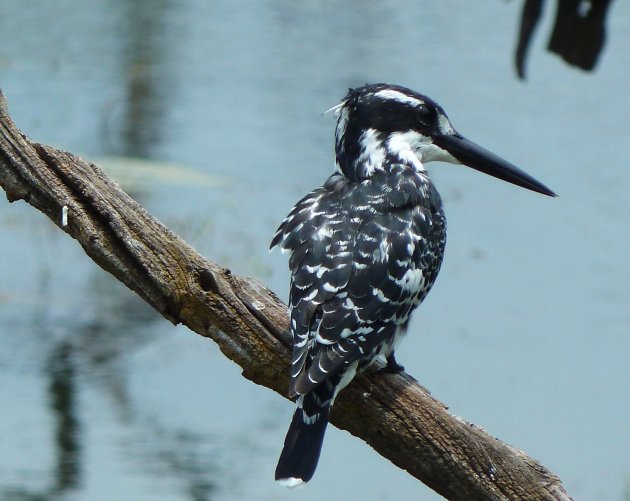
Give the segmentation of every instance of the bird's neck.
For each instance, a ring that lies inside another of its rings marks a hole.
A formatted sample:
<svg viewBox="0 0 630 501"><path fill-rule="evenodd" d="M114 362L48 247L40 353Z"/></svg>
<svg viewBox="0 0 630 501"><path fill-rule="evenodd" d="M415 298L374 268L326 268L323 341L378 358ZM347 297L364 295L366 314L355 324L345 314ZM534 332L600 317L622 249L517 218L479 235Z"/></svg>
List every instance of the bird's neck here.
<svg viewBox="0 0 630 501"><path fill-rule="evenodd" d="M404 166L417 172L425 172L424 168L412 146L414 138L410 132L396 132L387 134L373 129L368 129L354 132L346 129L342 135L337 134L336 143L336 157L338 169L351 181L358 181L366 179L379 172L389 172L393 165Z"/></svg>

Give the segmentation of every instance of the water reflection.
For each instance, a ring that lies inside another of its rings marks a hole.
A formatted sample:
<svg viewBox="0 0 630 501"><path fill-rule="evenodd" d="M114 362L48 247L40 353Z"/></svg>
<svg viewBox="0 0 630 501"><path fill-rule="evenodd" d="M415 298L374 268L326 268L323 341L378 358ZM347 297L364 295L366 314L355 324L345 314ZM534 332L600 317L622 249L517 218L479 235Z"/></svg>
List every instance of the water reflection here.
<svg viewBox="0 0 630 501"><path fill-rule="evenodd" d="M170 60L168 39L162 35L168 26L168 17L171 12L171 0L143 1L132 2L120 0L117 7L122 14L123 25L118 29L122 40L120 73L124 95L122 103L123 111L119 126L121 143L113 153L121 156L151 158L155 145L159 143L163 132L165 114L171 83L171 75L164 65Z"/></svg>
<svg viewBox="0 0 630 501"><path fill-rule="evenodd" d="M171 484L186 499L193 501L208 501L216 490L217 467L207 452L214 440L209 436L160 423L160 416L147 420L142 411L143 405L137 402L129 387L128 376L133 372L128 364L134 353L150 344L155 338L151 333L156 322L163 322L162 318L137 297L133 296L115 280L99 270L93 269L87 279L89 295L82 298L84 311L78 312L72 306L60 316L50 299L58 294L53 272L45 263L39 273L40 285L29 331L36 334L40 348L48 352L43 361L43 373L47 381L47 411L51 418L51 444L39 444L38 450L51 449L53 459L48 472L40 471L37 477L50 479L37 489L29 479L0 487L0 499L21 501L56 500L83 489L85 457L96 444L86 441L86 433L93 425L82 403L82 395L96 391L110 401L110 410L128 437L118 448L118 460L132 462L141 474L159 478Z"/></svg>
<svg viewBox="0 0 630 501"><path fill-rule="evenodd" d="M177 487L183 498L192 501L208 501L219 491L218 486L221 479L225 478L225 474L219 475L220 468L213 455L209 455L205 446L211 438L204 435L184 430L165 429L158 423L145 420L128 442L122 445L123 451L133 463L154 478L170 478Z"/></svg>
<svg viewBox="0 0 630 501"><path fill-rule="evenodd" d="M76 370L74 363L74 349L71 343L63 340L51 351L46 373L49 380L49 403L54 420L56 457L53 492L58 493L77 487L81 480L81 456L82 446L81 425L78 418Z"/></svg>

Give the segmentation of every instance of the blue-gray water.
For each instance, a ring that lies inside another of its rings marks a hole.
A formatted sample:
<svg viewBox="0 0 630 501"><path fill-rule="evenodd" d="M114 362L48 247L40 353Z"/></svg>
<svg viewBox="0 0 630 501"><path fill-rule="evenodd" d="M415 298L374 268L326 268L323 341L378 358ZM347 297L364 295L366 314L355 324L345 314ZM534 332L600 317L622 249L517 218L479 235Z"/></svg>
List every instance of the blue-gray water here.
<svg viewBox="0 0 630 501"><path fill-rule="evenodd" d="M447 254L438 283L415 316L398 356L407 369L455 412L536 458L560 476L576 500L630 500L630 141L630 5L618 0L610 10L608 47L594 75L570 68L544 51L554 12L550 4L531 51L528 82L516 81L511 61L521 2L317 1L168 0L142 1L3 1L0 5L0 82L15 121L31 138L82 154L104 165L147 208L209 258L240 273L259 278L286 298L288 278L285 255L266 252L270 237L293 203L332 172L333 117L320 114L336 103L350 85L380 81L404 84L437 99L461 132L517 164L558 192L559 199L548 199L455 165L429 164L432 175L445 200L449 227ZM0 500L54 500L367 499L440 499L435 494L346 433L330 428L316 479L300 492L282 490L271 479L292 410L290 402L241 378L239 370L209 341L161 319L132 294L91 263L76 244L31 207L0 201Z"/></svg>

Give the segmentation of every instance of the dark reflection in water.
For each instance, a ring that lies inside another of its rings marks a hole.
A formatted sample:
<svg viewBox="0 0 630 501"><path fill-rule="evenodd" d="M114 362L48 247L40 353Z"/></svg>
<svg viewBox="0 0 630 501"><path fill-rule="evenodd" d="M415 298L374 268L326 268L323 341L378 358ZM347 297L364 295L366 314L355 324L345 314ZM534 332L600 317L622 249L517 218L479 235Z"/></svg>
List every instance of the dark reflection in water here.
<svg viewBox="0 0 630 501"><path fill-rule="evenodd" d="M126 437L117 448L117 458L122 462L132 462L134 471L165 481L185 499L193 501L209 501L217 489L218 467L207 452L213 437L161 424L160 417L149 419L143 416L142 404L134 402L134 394L130 392L128 376L132 371L127 362L134 352L155 340L151 327L157 322L163 321L159 315L108 275L96 270L87 279L89 295L82 298L85 310L79 314L71 308L66 317L53 321L50 298L55 296L55 286L48 266L39 272L40 285L30 329L38 339L38 344L50 351L44 362L43 374L47 380L48 411L52 419L52 445L40 444L40 450L52 449L54 459L47 472L41 472L39 479L49 479L41 488L34 487L32 481L0 487L0 501L53 501L81 492L85 466L84 458L94 445L83 437L91 424L91 416L86 414L79 397L83 389L87 393L97 391L106 397ZM51 331L50 324L63 324L63 336Z"/></svg>
<svg viewBox="0 0 630 501"><path fill-rule="evenodd" d="M77 402L76 395L77 385L73 354L74 349L71 343L64 341L55 347L51 353L47 371L49 379L49 402L54 419L56 452L55 481L54 492L61 492L78 486L81 479L81 426L77 414Z"/></svg>
<svg viewBox="0 0 630 501"><path fill-rule="evenodd" d="M120 1L120 7L125 23L121 28L124 52L121 56L121 76L125 93L123 105L124 109L120 129L122 143L118 154L124 156L150 158L154 145L160 142L161 130L169 85L169 72L160 71L164 62L169 60L165 53L168 49L167 39L163 34L168 25L167 18L171 11L169 0L145 1Z"/></svg>
<svg viewBox="0 0 630 501"><path fill-rule="evenodd" d="M124 451L133 462L139 465L154 478L171 478L178 484L178 489L186 499L193 501L209 501L218 490L219 480L225 476L219 474L220 467L202 446L208 441L209 437L192 432L181 430L165 429L160 424L153 422L143 422L139 430L130 441L123 446Z"/></svg>
<svg viewBox="0 0 630 501"><path fill-rule="evenodd" d="M113 411L131 436L120 444L120 457L132 462L136 468L154 478L169 479L186 499L193 501L208 501L215 488L216 468L204 454L210 438L176 428L171 428L160 423L159 418L147 419L143 416L142 405L134 401L134 395L129 389L127 359L136 351L144 347L155 339L151 326L164 320L144 302L124 288L112 278L101 273L94 273L90 279L93 296L89 302L96 306L90 319L76 329L80 349L75 354L86 375L99 374L97 383L111 402Z"/></svg>

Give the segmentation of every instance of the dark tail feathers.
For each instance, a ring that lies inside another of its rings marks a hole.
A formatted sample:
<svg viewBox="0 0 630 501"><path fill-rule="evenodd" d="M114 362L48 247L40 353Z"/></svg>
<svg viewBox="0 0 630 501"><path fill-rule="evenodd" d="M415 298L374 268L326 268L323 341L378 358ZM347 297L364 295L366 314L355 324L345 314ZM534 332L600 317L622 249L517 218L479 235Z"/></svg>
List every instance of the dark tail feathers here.
<svg viewBox="0 0 630 501"><path fill-rule="evenodd" d="M284 446L276 468L275 479L285 486L293 487L307 482L312 478L317 466L329 417L330 400L323 402L312 391L298 399L298 407L295 412L284 442Z"/></svg>

